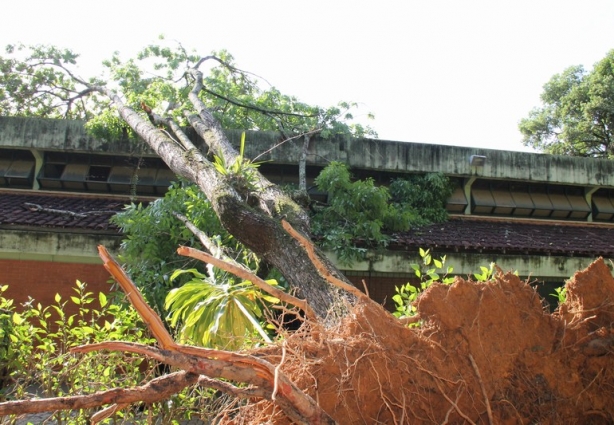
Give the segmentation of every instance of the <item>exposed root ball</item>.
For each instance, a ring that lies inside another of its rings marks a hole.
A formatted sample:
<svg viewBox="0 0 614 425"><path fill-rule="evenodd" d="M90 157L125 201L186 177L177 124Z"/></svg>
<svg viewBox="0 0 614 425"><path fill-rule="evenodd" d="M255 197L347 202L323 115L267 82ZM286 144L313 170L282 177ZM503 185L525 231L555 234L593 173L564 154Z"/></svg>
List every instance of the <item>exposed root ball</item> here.
<svg viewBox="0 0 614 425"><path fill-rule="evenodd" d="M406 328L379 306L368 302L359 303L344 324L334 329L324 329L313 325L287 338L283 349L287 352L281 370L314 398L339 424L429 424L433 423L518 424L538 423L543 424L614 423L614 331L614 278L601 258L584 271L577 273L568 284L567 301L553 314L547 313L533 288L512 274L498 275L492 282L478 283L458 279L450 286L435 284L421 296L418 307L422 320L419 328ZM228 424L287 423L285 416L269 401L247 403L227 419ZM265 349L255 353L278 365L282 357L282 346Z"/></svg>

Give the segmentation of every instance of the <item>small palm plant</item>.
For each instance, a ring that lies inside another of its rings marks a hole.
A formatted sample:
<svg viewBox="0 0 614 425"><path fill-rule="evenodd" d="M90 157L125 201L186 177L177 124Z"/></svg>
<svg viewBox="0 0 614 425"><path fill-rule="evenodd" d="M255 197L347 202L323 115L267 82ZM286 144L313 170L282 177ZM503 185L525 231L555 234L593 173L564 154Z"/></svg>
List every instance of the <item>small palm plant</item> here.
<svg viewBox="0 0 614 425"><path fill-rule="evenodd" d="M278 299L263 293L249 281L240 281L227 276L219 282L214 276L207 276L194 269L178 270L171 276L171 280L182 274L190 273L194 278L182 286L170 291L166 299L165 308L170 311L169 318L172 327L180 326L179 337L181 341L213 348L237 350L256 338L269 342L271 341L262 323L264 319L263 305L279 303ZM267 280L268 284L277 285L276 280Z"/></svg>

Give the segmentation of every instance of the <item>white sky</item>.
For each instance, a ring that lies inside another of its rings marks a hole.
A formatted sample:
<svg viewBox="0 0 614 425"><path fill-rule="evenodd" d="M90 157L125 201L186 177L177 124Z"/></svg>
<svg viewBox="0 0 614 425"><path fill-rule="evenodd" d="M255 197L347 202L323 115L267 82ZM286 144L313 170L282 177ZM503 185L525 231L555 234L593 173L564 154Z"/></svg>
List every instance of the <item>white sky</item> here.
<svg viewBox="0 0 614 425"><path fill-rule="evenodd" d="M377 117L372 123L382 139L515 150L524 150L516 123L539 103L542 86L555 74L572 65L583 64L587 70L614 48L614 0L352 0L284 0L165 0L107 0L95 2L79 0L20 0L5 3L0 26L0 43L52 44L73 49L82 55L81 63L92 68L117 50L126 59L162 34L204 54L224 48L233 54L239 67L262 76L282 91L309 103L329 106L341 100L358 102Z"/></svg>

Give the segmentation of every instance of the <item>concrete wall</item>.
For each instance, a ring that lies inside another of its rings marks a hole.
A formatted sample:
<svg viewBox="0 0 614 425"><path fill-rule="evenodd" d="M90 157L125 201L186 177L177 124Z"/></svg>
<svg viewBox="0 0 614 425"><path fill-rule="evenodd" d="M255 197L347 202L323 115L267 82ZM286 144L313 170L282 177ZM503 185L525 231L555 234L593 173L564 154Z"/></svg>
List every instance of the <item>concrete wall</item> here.
<svg viewBox="0 0 614 425"><path fill-rule="evenodd" d="M451 146L389 141L384 140L339 138L328 140L316 140L311 144L308 159L310 163L324 166L331 161L345 162L354 168L367 170L408 173L442 172L448 176L463 177L477 177L487 179L499 179L583 186L614 186L614 161L601 159L548 155L543 154ZM303 140L286 142L260 159L278 163L297 164ZM250 158L258 155L281 141L274 133L253 133L247 132L246 152ZM472 155L481 155L487 157L484 166L480 167L471 166L469 160ZM240 133L229 133L229 138L238 144Z"/></svg>
<svg viewBox="0 0 614 425"><path fill-rule="evenodd" d="M30 260L56 262L64 262L88 264L102 264L97 252L97 245L104 245L112 253L118 251L121 241L121 236L117 234L93 234L66 232L54 230L38 230L0 229L0 259L13 260Z"/></svg>
<svg viewBox="0 0 614 425"><path fill-rule="evenodd" d="M351 167L372 170L404 173L442 172L450 176L466 177L475 176L487 179L499 179L585 186L614 187L614 161L566 156L557 156L519 152L369 139L353 139L340 137L327 140L316 139L311 143L308 161L312 164L324 166L332 160L347 162ZM0 117L0 147L45 150L57 150L100 154L129 155L136 149L135 145L126 141L97 140L87 134L81 121L54 120L33 118ZM246 132L246 157L282 164L297 164L302 146L302 139L286 141L277 132ZM484 155L487 162L481 167L471 167L468 159L473 155ZM242 131L227 131L229 139L235 144L239 144Z"/></svg>
<svg viewBox="0 0 614 425"><path fill-rule="evenodd" d="M435 251L431 253L434 258L439 258L446 254L446 265L453 267L455 275L468 276L480 271L480 266L488 266L493 261L504 271L516 272L522 277L539 276L544 279L561 280L570 278L576 271L584 269L597 258L588 257L517 255L437 252ZM351 269L354 273L361 272L366 274L370 273L391 273L411 277L415 274L410 264L421 264L421 259L417 252L413 253L396 251L389 251L374 258L371 262L363 261L353 264ZM328 257L343 270L333 253L327 253Z"/></svg>
<svg viewBox="0 0 614 425"><path fill-rule="evenodd" d="M57 151L128 155L137 149L136 145L127 141L95 139L86 132L83 121L69 120L58 120L38 118L0 117L0 147L5 147ZM154 155L153 151L149 150L150 155Z"/></svg>

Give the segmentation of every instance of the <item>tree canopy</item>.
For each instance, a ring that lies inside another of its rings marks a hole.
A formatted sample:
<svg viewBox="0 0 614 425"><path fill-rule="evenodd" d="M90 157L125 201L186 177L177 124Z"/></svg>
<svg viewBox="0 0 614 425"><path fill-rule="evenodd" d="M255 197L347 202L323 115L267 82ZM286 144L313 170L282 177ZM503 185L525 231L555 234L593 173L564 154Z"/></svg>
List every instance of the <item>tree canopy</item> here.
<svg viewBox="0 0 614 425"><path fill-rule="evenodd" d="M523 136L523 144L548 153L555 154L591 157L614 158L614 50L610 50L606 57L597 63L591 71L587 71L581 66L571 66L559 74L554 75L544 86L544 90L541 96L542 106L532 110L527 117L520 121L519 128Z"/></svg>
<svg viewBox="0 0 614 425"><path fill-rule="evenodd" d="M192 81L186 70L208 66L208 73L204 73L199 98L225 129L280 131L286 137L294 137L306 134L319 134L323 139L339 133L360 137L375 135L374 129L354 121L353 111L358 105L354 102L341 101L338 105L327 107L306 104L293 96L282 93L264 79L236 67L234 57L224 49L203 57L178 43L167 43L161 35L159 44L151 44L140 51L135 58L123 60L119 52L103 62L101 75L86 79L79 76L77 67L79 55L71 50L54 46L11 44L6 47L6 56L0 56L0 114L10 116L33 116L70 119L85 119L96 136L120 137L125 126L108 100L90 87L96 85L122 92L126 105L139 110L142 104L153 112L171 117L181 126L190 125L184 113L190 108L188 98Z"/></svg>

